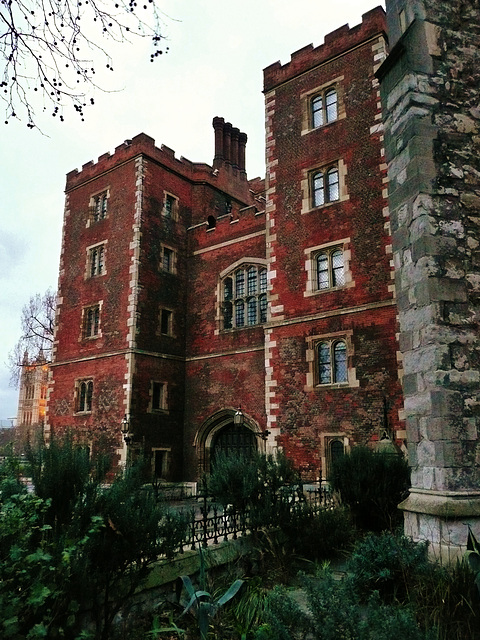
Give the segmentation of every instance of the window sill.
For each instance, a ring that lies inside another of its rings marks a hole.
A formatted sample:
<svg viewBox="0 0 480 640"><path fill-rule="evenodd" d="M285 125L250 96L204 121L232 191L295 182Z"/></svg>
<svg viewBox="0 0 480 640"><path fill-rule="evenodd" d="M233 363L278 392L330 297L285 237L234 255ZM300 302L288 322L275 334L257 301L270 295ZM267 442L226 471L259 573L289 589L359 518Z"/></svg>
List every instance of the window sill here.
<svg viewBox="0 0 480 640"><path fill-rule="evenodd" d="M302 130L301 135L306 135L314 131L318 131L323 130L328 127L339 122L339 120L344 119L340 117L335 118L337 119L325 123L316 127L309 127L308 129Z"/></svg>
<svg viewBox="0 0 480 640"><path fill-rule="evenodd" d="M304 293L304 297L309 297L323 294L332 292L339 291L349 288L349 286L353 286L352 285L347 284L337 287L331 287L323 289L317 289L310 291L305 291Z"/></svg>
<svg viewBox="0 0 480 640"><path fill-rule="evenodd" d="M337 383L327 383L323 384L317 383L314 388L317 389L322 389L326 388L330 389L349 388L351 385L347 382L341 382Z"/></svg>
<svg viewBox="0 0 480 640"><path fill-rule="evenodd" d="M93 412L90 410L86 411L76 411L74 415L77 416L82 416L89 415Z"/></svg>
<svg viewBox="0 0 480 640"><path fill-rule="evenodd" d="M222 334L226 334L231 333L237 331L242 331L242 330L260 328L264 326L267 322L263 323L259 323L250 325L246 325L241 327L234 327L227 329L221 329L220 332Z"/></svg>

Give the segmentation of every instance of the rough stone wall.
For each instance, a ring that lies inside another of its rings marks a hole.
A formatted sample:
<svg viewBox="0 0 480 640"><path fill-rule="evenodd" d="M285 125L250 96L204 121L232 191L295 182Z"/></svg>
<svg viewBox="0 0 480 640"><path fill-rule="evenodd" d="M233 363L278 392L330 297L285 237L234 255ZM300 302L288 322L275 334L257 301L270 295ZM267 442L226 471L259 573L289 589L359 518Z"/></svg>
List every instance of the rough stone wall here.
<svg viewBox="0 0 480 640"><path fill-rule="evenodd" d="M404 388L410 462L412 466L412 494L405 504L407 531L417 538L428 538L439 551L452 545L465 546L467 521L480 532L480 445L478 436L480 364L479 321L480 303L480 159L480 65L480 10L478 1L434 2L430 0L407 2L386 2L392 51L380 72L386 120L386 148L389 165L389 201L392 219L393 242L404 371Z"/></svg>

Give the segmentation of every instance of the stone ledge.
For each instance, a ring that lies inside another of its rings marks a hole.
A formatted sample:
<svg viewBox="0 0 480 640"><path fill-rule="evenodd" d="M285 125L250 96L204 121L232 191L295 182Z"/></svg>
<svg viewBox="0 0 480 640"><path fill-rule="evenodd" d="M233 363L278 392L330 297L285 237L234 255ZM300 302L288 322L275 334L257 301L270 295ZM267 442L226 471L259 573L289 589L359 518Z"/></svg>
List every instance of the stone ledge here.
<svg viewBox="0 0 480 640"><path fill-rule="evenodd" d="M154 564L142 590L147 590L157 588L174 581L182 575L192 575L200 570L200 556L197 550L187 551L171 560L161 560ZM203 549L204 556L207 570L219 566L233 562L243 555L249 550L251 550L251 543L250 536L244 536L235 540L231 540L214 545L212 544Z"/></svg>
<svg viewBox="0 0 480 640"><path fill-rule="evenodd" d="M462 492L437 492L425 490L411 489L411 493L403 502L399 504L399 509L409 512L421 513L438 516L442 518L451 518L455 519L467 517L476 517L480 518L480 491Z"/></svg>

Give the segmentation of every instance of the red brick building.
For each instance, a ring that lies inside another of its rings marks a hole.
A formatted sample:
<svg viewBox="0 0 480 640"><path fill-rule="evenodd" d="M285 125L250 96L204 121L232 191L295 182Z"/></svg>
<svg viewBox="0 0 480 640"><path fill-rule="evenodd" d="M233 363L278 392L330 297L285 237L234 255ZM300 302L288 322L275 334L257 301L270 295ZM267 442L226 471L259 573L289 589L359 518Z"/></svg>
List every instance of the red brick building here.
<svg viewBox="0 0 480 640"><path fill-rule="evenodd" d="M213 450L272 450L280 444L310 478L325 477L331 456L357 443L372 441L385 434L403 439L402 404L397 357L396 318L378 86L373 73L386 55L384 12L379 7L364 15L362 23L350 30L347 25L328 35L323 46L300 49L284 67L277 62L263 72L266 107L266 180L248 181L245 170L246 135L220 118L214 118L215 156L212 166L175 158L174 152L142 134L68 175L54 356L49 397L48 425L53 431L72 428L94 447L101 444L115 448L123 462L127 458L121 432L122 419L127 415L131 450L150 455L156 475L169 479L194 479L209 466ZM234 424L235 413L243 424Z"/></svg>

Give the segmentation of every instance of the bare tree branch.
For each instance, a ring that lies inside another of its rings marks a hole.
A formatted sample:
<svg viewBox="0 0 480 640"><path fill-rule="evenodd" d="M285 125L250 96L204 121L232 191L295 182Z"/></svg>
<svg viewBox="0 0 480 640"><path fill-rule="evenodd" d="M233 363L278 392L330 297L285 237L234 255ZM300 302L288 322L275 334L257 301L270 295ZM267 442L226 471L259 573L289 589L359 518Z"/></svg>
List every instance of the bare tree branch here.
<svg viewBox="0 0 480 640"><path fill-rule="evenodd" d="M51 361L54 331L56 296L52 290L48 289L43 295L37 294L31 297L29 301L22 309L21 324L21 335L18 341L8 356L8 365L11 375L11 384L17 386L20 378L20 374L23 366L32 364L37 361L47 362Z"/></svg>
<svg viewBox="0 0 480 640"><path fill-rule="evenodd" d="M103 45L109 41L122 42L135 37L151 39L153 49L150 57L151 62L165 51L159 46L163 38L161 31L162 22L156 0L57 0L0 0L0 66L0 92L0 96L5 104L5 123L14 118L26 118L28 127L35 128L34 94L42 94L46 103L51 105L51 114L64 119L66 105L71 104L83 121L85 107L94 103L93 98L87 99L88 91L97 86L94 81L95 69L103 62L108 69L113 71L112 59Z"/></svg>

